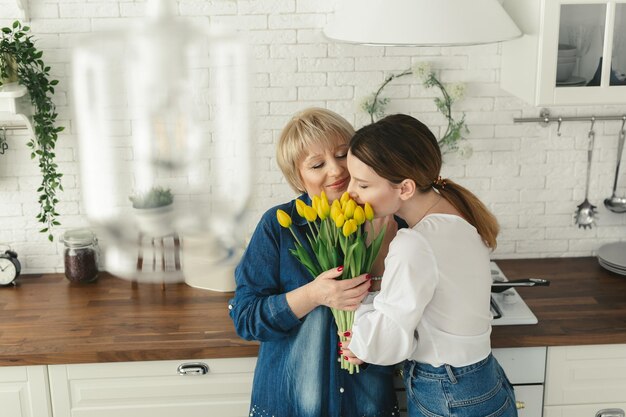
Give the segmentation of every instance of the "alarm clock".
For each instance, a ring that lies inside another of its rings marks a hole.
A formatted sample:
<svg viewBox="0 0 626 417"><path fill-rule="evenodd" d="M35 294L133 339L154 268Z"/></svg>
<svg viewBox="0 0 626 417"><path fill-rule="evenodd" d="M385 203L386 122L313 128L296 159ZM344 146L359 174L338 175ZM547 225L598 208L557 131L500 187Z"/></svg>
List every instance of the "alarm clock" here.
<svg viewBox="0 0 626 417"><path fill-rule="evenodd" d="M7 250L3 253L0 253L0 286L16 285L14 280L19 276L21 269L21 265L17 258L17 253L11 250Z"/></svg>

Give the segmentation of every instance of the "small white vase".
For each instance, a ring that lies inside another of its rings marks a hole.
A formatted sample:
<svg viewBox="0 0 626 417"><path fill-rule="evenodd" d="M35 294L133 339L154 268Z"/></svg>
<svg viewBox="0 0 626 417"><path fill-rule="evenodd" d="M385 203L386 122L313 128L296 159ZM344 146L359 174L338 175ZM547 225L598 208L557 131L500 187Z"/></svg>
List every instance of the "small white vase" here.
<svg viewBox="0 0 626 417"><path fill-rule="evenodd" d="M161 237L174 234L175 233L174 222L174 215L173 204L168 204L170 205L155 208L139 209L134 209L133 213L140 231L142 233L147 237Z"/></svg>

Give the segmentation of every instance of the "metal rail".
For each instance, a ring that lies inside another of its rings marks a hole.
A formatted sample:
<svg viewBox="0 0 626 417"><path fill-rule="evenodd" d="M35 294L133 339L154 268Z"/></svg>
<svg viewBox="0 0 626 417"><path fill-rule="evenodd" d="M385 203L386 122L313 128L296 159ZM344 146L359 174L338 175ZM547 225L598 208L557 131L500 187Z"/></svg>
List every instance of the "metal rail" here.
<svg viewBox="0 0 626 417"><path fill-rule="evenodd" d="M551 116L548 109L542 109L539 117L517 118L513 119L514 123L540 123L546 125L553 122L580 121L585 121L590 122L594 120L596 121L619 120L626 120L626 114L620 115L609 115L605 116L601 115L579 116Z"/></svg>
<svg viewBox="0 0 626 417"><path fill-rule="evenodd" d="M29 128L25 125L0 125L0 130L26 130Z"/></svg>
<svg viewBox="0 0 626 417"><path fill-rule="evenodd" d="M574 116L551 116L548 109L541 109L539 117L517 118L513 119L514 123L538 123L545 127L554 122L558 123L557 132L557 136L561 135L560 129L563 122L568 122L572 121L577 122L589 122L594 123L597 121L622 121L622 130L624 127L624 123L626 123L626 114L620 115L606 115Z"/></svg>

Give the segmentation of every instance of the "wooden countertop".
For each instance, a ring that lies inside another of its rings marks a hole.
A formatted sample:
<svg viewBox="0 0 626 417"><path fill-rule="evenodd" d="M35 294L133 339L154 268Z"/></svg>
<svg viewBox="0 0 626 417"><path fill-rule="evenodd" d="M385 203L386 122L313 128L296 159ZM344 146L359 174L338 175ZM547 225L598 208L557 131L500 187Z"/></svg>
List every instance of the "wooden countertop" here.
<svg viewBox="0 0 626 417"><path fill-rule="evenodd" d="M233 293L219 293L192 288L184 284L167 284L163 292L160 285L141 284L133 289L130 282L102 274L96 283L79 285L69 283L62 274L20 276L18 287L0 288L0 366L25 365L210 358L257 356L257 343L243 341L235 334L232 322L228 316L227 302ZM515 347L626 343L626 278L603 270L593 258L560 258L556 259L496 260L509 279L536 277L551 279L551 287L523 288L518 290L540 321L537 325L513 326L493 326L492 347Z"/></svg>
<svg viewBox="0 0 626 417"><path fill-rule="evenodd" d="M539 323L535 325L513 326L494 326L492 333L492 347L519 347L606 344L615 344L626 343L626 277L607 271L600 266L594 256L584 258L567 258L495 260L509 280L534 277L549 279L551 283L550 287L518 288L518 292L538 318Z"/></svg>
<svg viewBox="0 0 626 417"><path fill-rule="evenodd" d="M190 359L257 356L257 343L244 341L236 335L233 324L228 315L228 301L233 293L220 293L192 288L183 283L164 285L164 292L159 284L138 284L134 289L131 282L102 273L96 283L82 284L70 283L63 274L51 274L20 276L17 287L0 287L0 366L15 365L58 364L178 359Z"/></svg>

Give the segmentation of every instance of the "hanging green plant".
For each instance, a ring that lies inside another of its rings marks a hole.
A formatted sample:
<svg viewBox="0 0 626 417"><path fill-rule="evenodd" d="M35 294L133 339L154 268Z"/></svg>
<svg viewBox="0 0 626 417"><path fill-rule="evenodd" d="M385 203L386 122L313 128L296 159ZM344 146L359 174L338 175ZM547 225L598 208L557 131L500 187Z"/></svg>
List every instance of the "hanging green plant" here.
<svg viewBox="0 0 626 417"><path fill-rule="evenodd" d="M465 90L464 84L460 83L452 84L448 86L449 90L440 82L428 63L420 63L416 66L396 74L389 75L375 92L371 95L362 103L361 108L370 115L371 122L374 123L376 118L384 117L386 107L390 99L381 95L385 87L395 79L411 75L416 76L426 88L436 87L440 90L442 97L436 97L434 101L438 111L442 113L446 119L448 123L447 129L438 141L443 154L444 153L460 151L463 157L470 157L472 152L470 145L461 148L458 143L464 139L463 135L470 132L465 123L465 114L463 114L459 120L455 119L452 110L453 103L463 98Z"/></svg>
<svg viewBox="0 0 626 417"><path fill-rule="evenodd" d="M56 109L52 99L54 92L54 86L58 84L58 80L49 80L50 67L45 65L42 59L43 53L36 48L29 32L31 28L22 25L19 21L15 21L11 28L7 27L2 28L0 42L0 75L1 79L11 80L11 76L17 76L17 82L27 88L34 109L33 118L34 137L27 144L31 150L31 159L38 158L42 179L41 186L37 189L40 211L36 218L46 226L39 231L48 234L48 240L53 241L52 228L61 224L56 220L59 215L56 211L57 197L57 190L63 190L61 183L62 174L58 172L58 165L54 162L55 154L55 147L59 132L65 129L61 126L55 127L57 115Z"/></svg>

